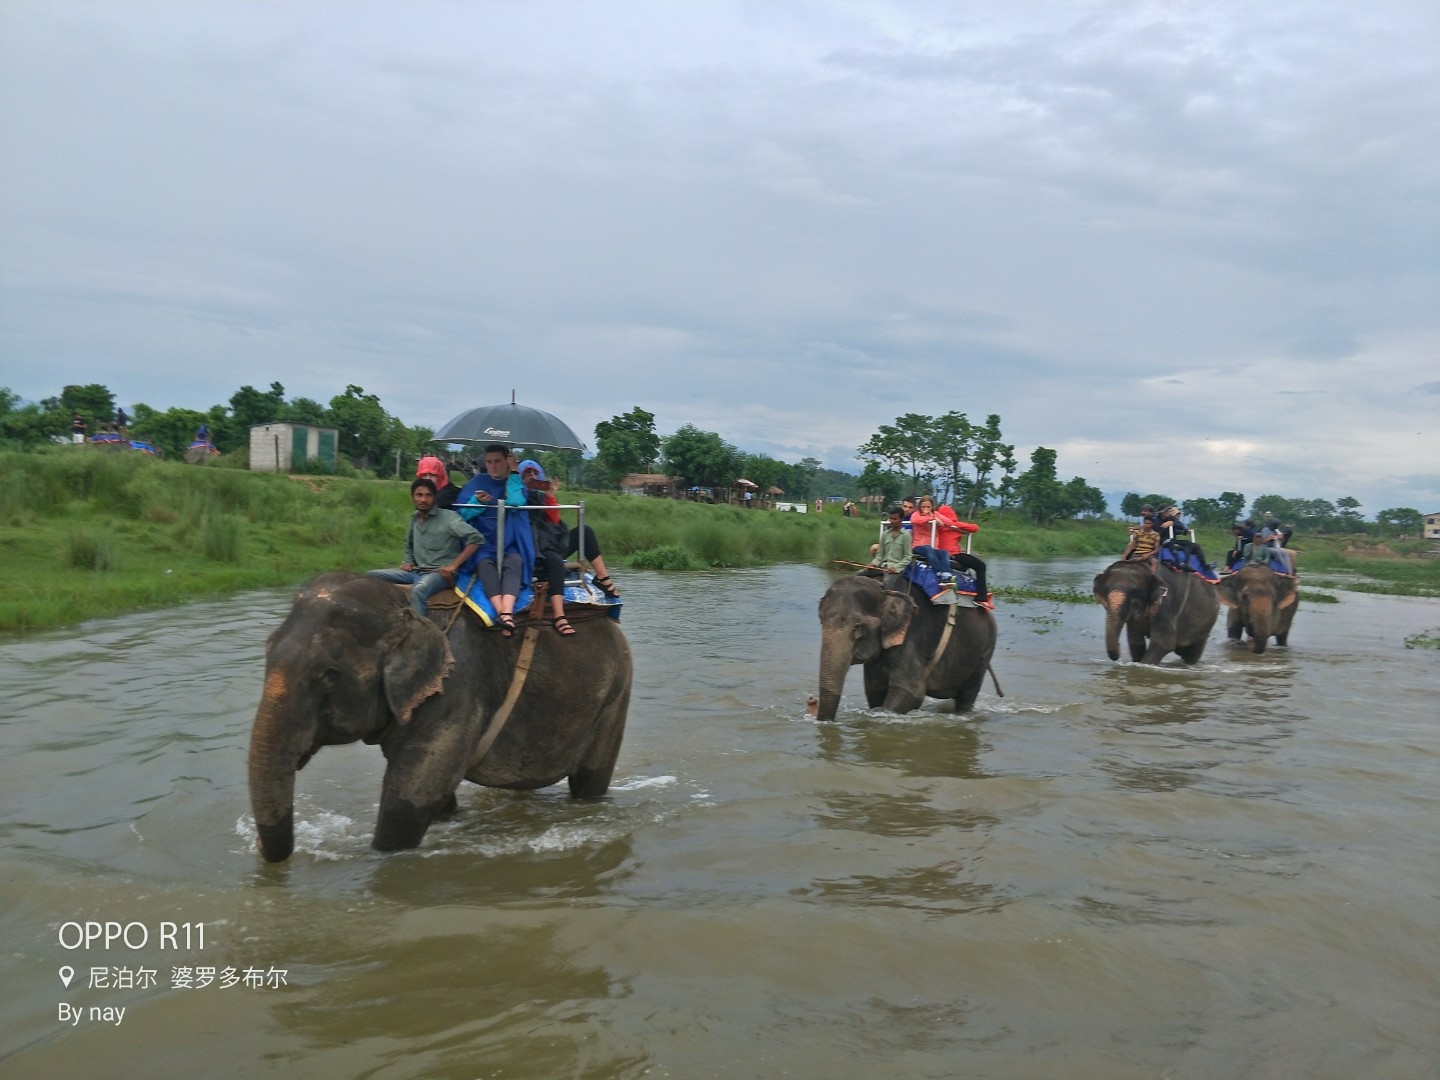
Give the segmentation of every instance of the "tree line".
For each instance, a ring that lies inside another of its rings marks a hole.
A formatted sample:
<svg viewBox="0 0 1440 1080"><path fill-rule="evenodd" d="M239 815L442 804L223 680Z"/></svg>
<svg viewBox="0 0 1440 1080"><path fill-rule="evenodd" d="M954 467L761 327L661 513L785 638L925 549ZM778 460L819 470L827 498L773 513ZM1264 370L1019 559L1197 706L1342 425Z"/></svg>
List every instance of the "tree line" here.
<svg viewBox="0 0 1440 1080"><path fill-rule="evenodd" d="M1120 509L1124 516L1138 518L1145 506L1160 510L1172 505L1178 506L1188 520L1197 525L1227 529L1247 518L1257 523L1275 519L1299 530L1319 534L1344 534L1366 532L1417 535L1423 534L1424 514L1412 508L1390 508L1377 512L1373 523L1365 521L1360 502L1351 495L1333 501L1315 498L1292 498L1276 495L1261 495L1255 499L1246 514L1247 498L1241 493L1226 491L1215 497L1192 498L1178 503L1168 495L1127 493L1122 500Z"/></svg>
<svg viewBox="0 0 1440 1080"><path fill-rule="evenodd" d="M989 414L983 423L972 423L964 413L953 411L934 417L910 412L883 426L860 446L857 454L868 463L858 476L826 469L812 456L791 464L763 455L742 453L716 433L687 424L668 437L659 436L654 414L638 407L596 425L596 465L605 480L614 485L625 475L659 470L688 488L724 486L743 476L763 490L774 486L801 500L813 492L850 497L865 494L877 495L887 504L905 495L930 494L974 517L995 498L998 510L1016 509L1037 523L1083 515L1102 515L1107 511L1102 493L1079 476L1063 482L1057 477L1057 451L1042 446L1031 454L1029 469L1020 473L1013 446L1004 442L999 414Z"/></svg>
<svg viewBox="0 0 1440 1080"><path fill-rule="evenodd" d="M352 384L325 404L303 396L287 401L282 383L272 382L265 392L245 384L229 397L228 405L217 404L204 411L175 407L160 409L138 402L128 414L127 434L176 456L183 454L202 424L207 425L213 445L225 455L249 448L250 427L274 423L297 423L337 429L339 452L359 468L372 468L383 475L393 473L397 454L412 465L434 437L431 429L409 426L383 409L378 396ZM117 405L116 395L102 384L66 385L58 396L24 404L10 389L0 387L0 446L31 448L64 438L70 434L73 414L80 414L92 434L116 421Z"/></svg>
<svg viewBox="0 0 1440 1080"><path fill-rule="evenodd" d="M876 430L856 451L867 463L859 475L826 468L813 456L794 463L739 450L720 435L687 423L668 436L658 434L655 414L637 406L595 426L596 454L587 460L578 450L539 454L545 467L577 485L594 489L615 488L626 475L661 471L688 488L724 488L743 476L763 491L776 487L796 501L815 497L877 495L887 504L907 495L931 494L973 519L986 507L1022 514L1036 523L1107 514L1103 493L1078 476L1060 480L1057 451L1041 446L1031 452L1028 469L1020 471L1013 444L1004 442L1000 415L991 413L979 424L954 409L938 417L908 412ZM137 403L129 417L128 433L179 457L203 423L222 454L248 450L250 427L273 423L295 423L336 428L340 453L355 467L393 476L397 462L406 476L420 455L433 451L433 430L407 424L386 411L377 396L352 383L325 404L303 396L287 401L282 383L272 382L267 390L241 385L227 401L202 411ZM8 388L0 386L0 447L30 448L68 438L73 414L79 413L92 433L116 420L117 396L102 384L66 385L58 396L27 404ZM1333 500L1262 495L1251 502L1248 516L1257 521L1274 518L1308 532L1329 533L1372 531L1419 535L1424 515L1410 507L1382 509L1369 524L1351 495ZM1125 517L1138 517L1142 506L1179 506L1188 519L1201 526L1226 528L1247 516L1245 495L1228 490L1216 496L1177 501L1161 493L1127 493L1119 507Z"/></svg>

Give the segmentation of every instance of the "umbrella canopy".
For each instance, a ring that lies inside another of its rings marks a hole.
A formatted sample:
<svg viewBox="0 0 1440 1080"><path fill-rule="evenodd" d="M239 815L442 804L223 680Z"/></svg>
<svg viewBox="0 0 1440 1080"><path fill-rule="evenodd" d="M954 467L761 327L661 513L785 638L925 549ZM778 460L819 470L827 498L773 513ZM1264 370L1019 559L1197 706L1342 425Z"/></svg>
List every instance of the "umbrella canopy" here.
<svg viewBox="0 0 1440 1080"><path fill-rule="evenodd" d="M735 480L735 483L740 486L754 488L758 486L758 485L748 479L740 478Z"/></svg>
<svg viewBox="0 0 1440 1080"><path fill-rule="evenodd" d="M528 448L566 450L585 450L585 445L566 424L550 413L517 404L513 402L476 408L459 415L443 426L434 436L434 441L458 443L497 443Z"/></svg>

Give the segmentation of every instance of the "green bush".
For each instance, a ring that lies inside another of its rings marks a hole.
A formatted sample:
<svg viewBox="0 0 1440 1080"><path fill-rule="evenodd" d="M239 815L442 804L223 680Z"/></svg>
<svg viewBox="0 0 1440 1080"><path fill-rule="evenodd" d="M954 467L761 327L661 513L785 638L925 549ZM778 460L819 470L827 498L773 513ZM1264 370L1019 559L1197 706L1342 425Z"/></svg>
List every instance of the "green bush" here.
<svg viewBox="0 0 1440 1080"><path fill-rule="evenodd" d="M65 565L77 569L91 571L104 571L113 569L115 565L114 543L107 534L92 534L79 529L70 533L64 552Z"/></svg>
<svg viewBox="0 0 1440 1080"><path fill-rule="evenodd" d="M203 549L206 557L212 561L223 563L237 563L240 559L242 548L242 533L240 521L236 518L214 513L204 515L201 524L201 536Z"/></svg>
<svg viewBox="0 0 1440 1080"><path fill-rule="evenodd" d="M674 545L668 545L657 548L633 553L628 560L628 565L639 569L681 571L700 569L706 568L685 548Z"/></svg>

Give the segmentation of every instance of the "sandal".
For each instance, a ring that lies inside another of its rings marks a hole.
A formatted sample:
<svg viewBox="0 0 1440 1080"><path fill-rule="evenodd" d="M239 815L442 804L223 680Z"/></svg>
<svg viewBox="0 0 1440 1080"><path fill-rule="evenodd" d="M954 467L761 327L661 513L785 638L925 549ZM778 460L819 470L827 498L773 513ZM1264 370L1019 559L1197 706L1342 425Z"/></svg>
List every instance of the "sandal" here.
<svg viewBox="0 0 1440 1080"><path fill-rule="evenodd" d="M607 599L616 600L620 599L620 595L615 588L611 576L607 574L603 577L597 577L592 579L593 585L600 590Z"/></svg>
<svg viewBox="0 0 1440 1080"><path fill-rule="evenodd" d="M557 632L563 637L574 636L576 631L568 619L564 615L553 618L552 624Z"/></svg>
<svg viewBox="0 0 1440 1080"><path fill-rule="evenodd" d="M507 612L497 613L496 620L504 637L508 638L512 636L515 629L515 624L512 613Z"/></svg>

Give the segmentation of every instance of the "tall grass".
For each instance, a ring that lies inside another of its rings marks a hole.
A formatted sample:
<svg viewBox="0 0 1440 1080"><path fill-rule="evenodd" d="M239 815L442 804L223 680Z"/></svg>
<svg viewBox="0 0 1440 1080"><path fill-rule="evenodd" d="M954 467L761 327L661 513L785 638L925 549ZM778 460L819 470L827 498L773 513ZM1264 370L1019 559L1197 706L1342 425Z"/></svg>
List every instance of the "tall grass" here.
<svg viewBox="0 0 1440 1080"><path fill-rule="evenodd" d="M285 476L161 461L138 454L61 446L41 452L0 452L0 541L8 557L0 561L0 631L30 629L246 588L295 584L319 571L394 565L400 556L410 506L408 483L342 476ZM876 518L845 518L835 509L804 515L613 495L561 492L565 503L582 498L609 565L680 571L753 566L788 560L830 567L836 559L863 563L879 529ZM982 557L1114 556L1126 542L1123 522L1071 522L1043 529L994 515L982 517L973 550ZM1363 558L1341 542L1305 543L1300 568L1366 576L1371 582L1341 586L1423 594L1440 591L1440 560ZM1212 548L1223 540L1200 536Z"/></svg>
<svg viewBox="0 0 1440 1080"><path fill-rule="evenodd" d="M87 571L104 571L112 569L115 563L114 544L108 535L101 533L92 533L81 530L75 530L69 534L63 555L64 563L72 568Z"/></svg>

